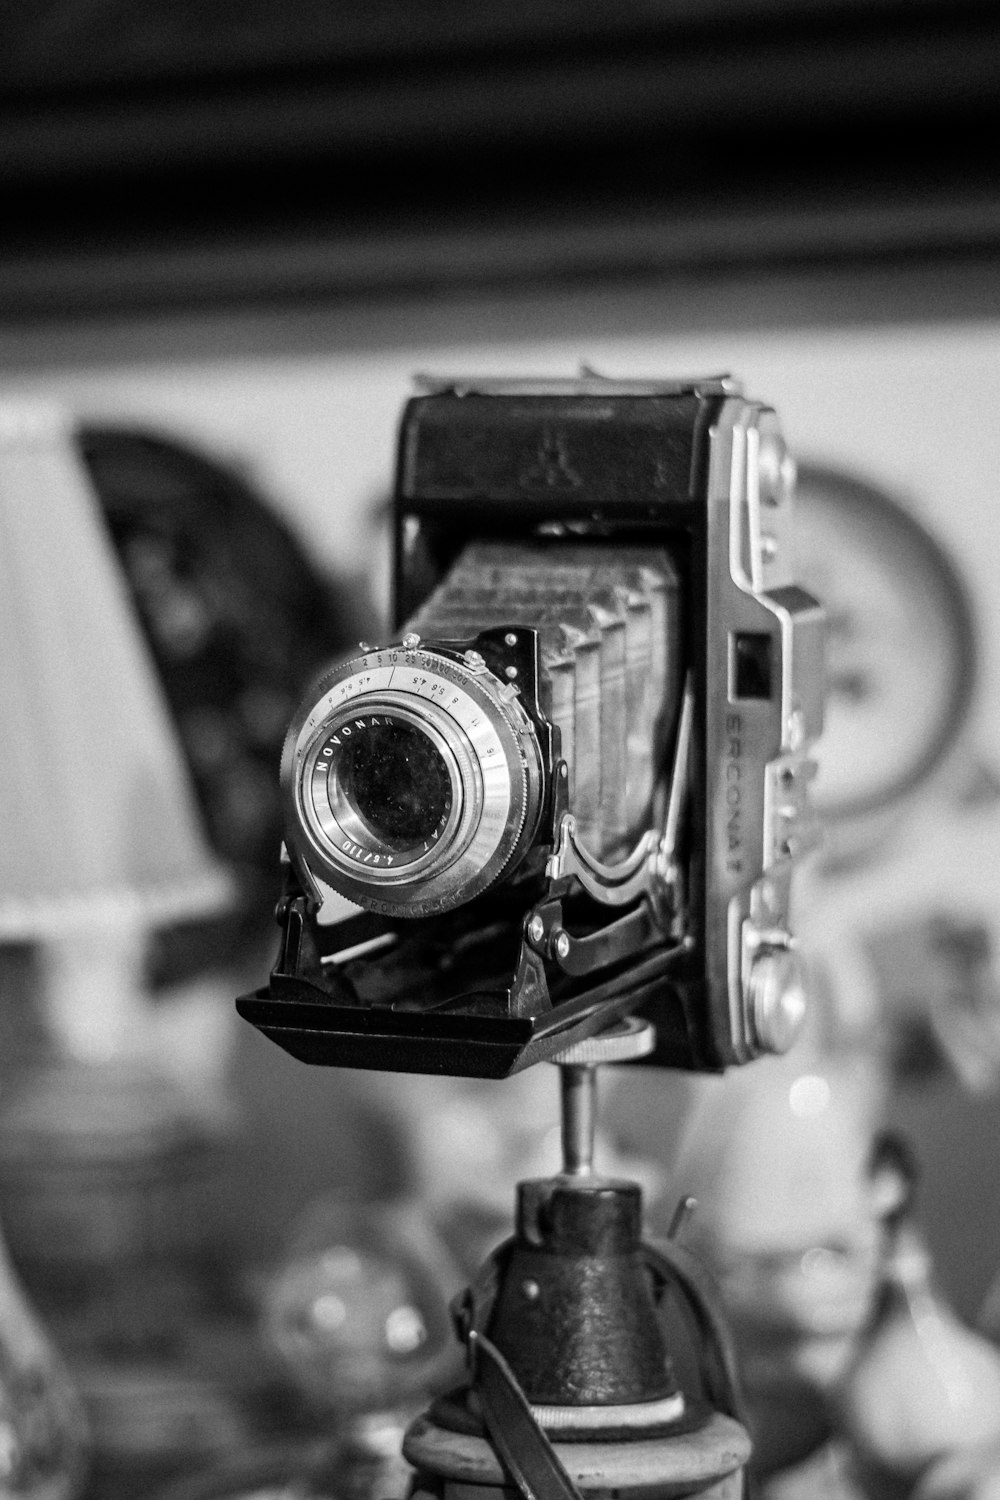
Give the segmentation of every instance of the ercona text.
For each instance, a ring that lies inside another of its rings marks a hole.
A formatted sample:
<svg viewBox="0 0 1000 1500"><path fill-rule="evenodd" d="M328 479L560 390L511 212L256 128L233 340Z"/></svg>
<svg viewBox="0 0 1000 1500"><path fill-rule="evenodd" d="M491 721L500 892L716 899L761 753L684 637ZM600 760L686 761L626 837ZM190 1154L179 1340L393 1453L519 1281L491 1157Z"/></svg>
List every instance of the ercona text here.
<svg viewBox="0 0 1000 1500"><path fill-rule="evenodd" d="M726 716L725 796L727 813L726 820L727 870L734 875L742 872L743 834L743 764L742 719L739 714L733 713Z"/></svg>

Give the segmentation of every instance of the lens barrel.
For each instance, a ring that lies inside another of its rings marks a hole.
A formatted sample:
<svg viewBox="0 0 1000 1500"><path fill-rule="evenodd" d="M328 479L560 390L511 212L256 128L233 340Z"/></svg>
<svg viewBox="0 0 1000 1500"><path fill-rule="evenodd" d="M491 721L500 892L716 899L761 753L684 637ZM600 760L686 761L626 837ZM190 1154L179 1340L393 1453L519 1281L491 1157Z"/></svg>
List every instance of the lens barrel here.
<svg viewBox="0 0 1000 1500"><path fill-rule="evenodd" d="M439 649L392 646L365 654L327 672L311 691L288 732L282 766L288 842L316 879L365 908L397 916L426 916L462 905L491 886L534 832L543 792L542 757L534 727L513 692L476 659L463 660Z"/></svg>

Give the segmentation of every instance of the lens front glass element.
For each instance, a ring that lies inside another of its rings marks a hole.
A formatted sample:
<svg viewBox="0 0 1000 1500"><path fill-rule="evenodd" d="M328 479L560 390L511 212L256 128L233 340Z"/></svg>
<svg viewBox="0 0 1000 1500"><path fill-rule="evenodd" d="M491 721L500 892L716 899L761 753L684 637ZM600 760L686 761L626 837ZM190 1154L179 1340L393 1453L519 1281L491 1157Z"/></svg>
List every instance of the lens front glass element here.
<svg viewBox="0 0 1000 1500"><path fill-rule="evenodd" d="M431 848L440 837L448 821L454 798L448 765L428 734L418 726L385 713L364 715L337 729L324 748L334 750L329 759L329 797L340 825L365 847L398 854Z"/></svg>
<svg viewBox="0 0 1000 1500"><path fill-rule="evenodd" d="M469 902L494 883L523 840L529 813L533 831L542 787L540 748L531 723L515 698L505 697L489 672L443 652L389 646L329 670L306 699L286 741L282 772L289 848L314 878L322 896L324 885L363 908L401 917L435 915Z"/></svg>

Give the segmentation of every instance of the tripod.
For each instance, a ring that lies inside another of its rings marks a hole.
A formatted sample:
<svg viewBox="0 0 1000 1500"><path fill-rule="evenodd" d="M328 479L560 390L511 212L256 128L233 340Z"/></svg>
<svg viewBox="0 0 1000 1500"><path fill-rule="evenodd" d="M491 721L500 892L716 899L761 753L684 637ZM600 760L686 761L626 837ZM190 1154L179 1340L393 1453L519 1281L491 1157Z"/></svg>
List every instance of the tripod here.
<svg viewBox="0 0 1000 1500"><path fill-rule="evenodd" d="M403 1452L417 1471L412 1500L665 1500L693 1495L708 1500L736 1500L745 1493L750 1441L740 1418L738 1389L728 1335L709 1283L699 1265L675 1240L690 1199L682 1204L667 1242L655 1247L641 1240L642 1194L634 1182L602 1177L593 1167L598 1066L637 1060L653 1049L654 1035L650 1024L630 1017L597 1036L575 1043L554 1059L561 1072L562 1171L553 1177L518 1184L515 1234L489 1257L471 1286L453 1307L456 1329L467 1353L468 1384L438 1401L408 1429ZM683 1390L675 1377L667 1328L680 1320L697 1360L696 1390Z"/></svg>

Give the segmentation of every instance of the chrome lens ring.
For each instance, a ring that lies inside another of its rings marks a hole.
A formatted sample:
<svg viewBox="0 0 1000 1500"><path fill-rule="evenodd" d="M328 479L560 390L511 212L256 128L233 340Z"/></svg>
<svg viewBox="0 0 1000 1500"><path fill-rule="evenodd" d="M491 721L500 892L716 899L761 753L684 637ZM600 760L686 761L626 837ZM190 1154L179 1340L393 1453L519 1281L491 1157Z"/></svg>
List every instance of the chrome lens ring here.
<svg viewBox="0 0 1000 1500"><path fill-rule="evenodd" d="M302 766L301 814L317 843L328 845L349 873L364 868L365 878L379 883L393 883L403 872L409 878L433 866L440 869L457 858L482 805L483 788L478 764L466 737L446 723L439 723L439 712L430 704L422 716L409 709L404 694L381 692L370 704L361 700L339 710L312 743ZM432 826L400 846L400 840L386 841L384 831L373 825L340 777L336 746L342 753L384 726L407 728L439 765L448 783L447 802Z"/></svg>
<svg viewBox="0 0 1000 1500"><path fill-rule="evenodd" d="M397 916L427 916L462 905L490 886L505 869L529 825L533 827L541 801L541 756L533 726L516 700L491 673L431 650L389 647L352 660L324 674L306 700L289 731L282 766L289 846L316 878L365 908ZM326 762L337 759L332 739L346 727L362 736L376 717L388 719L425 738L438 781L445 775L451 792L430 837L394 851L379 844L377 828L348 815Z"/></svg>

